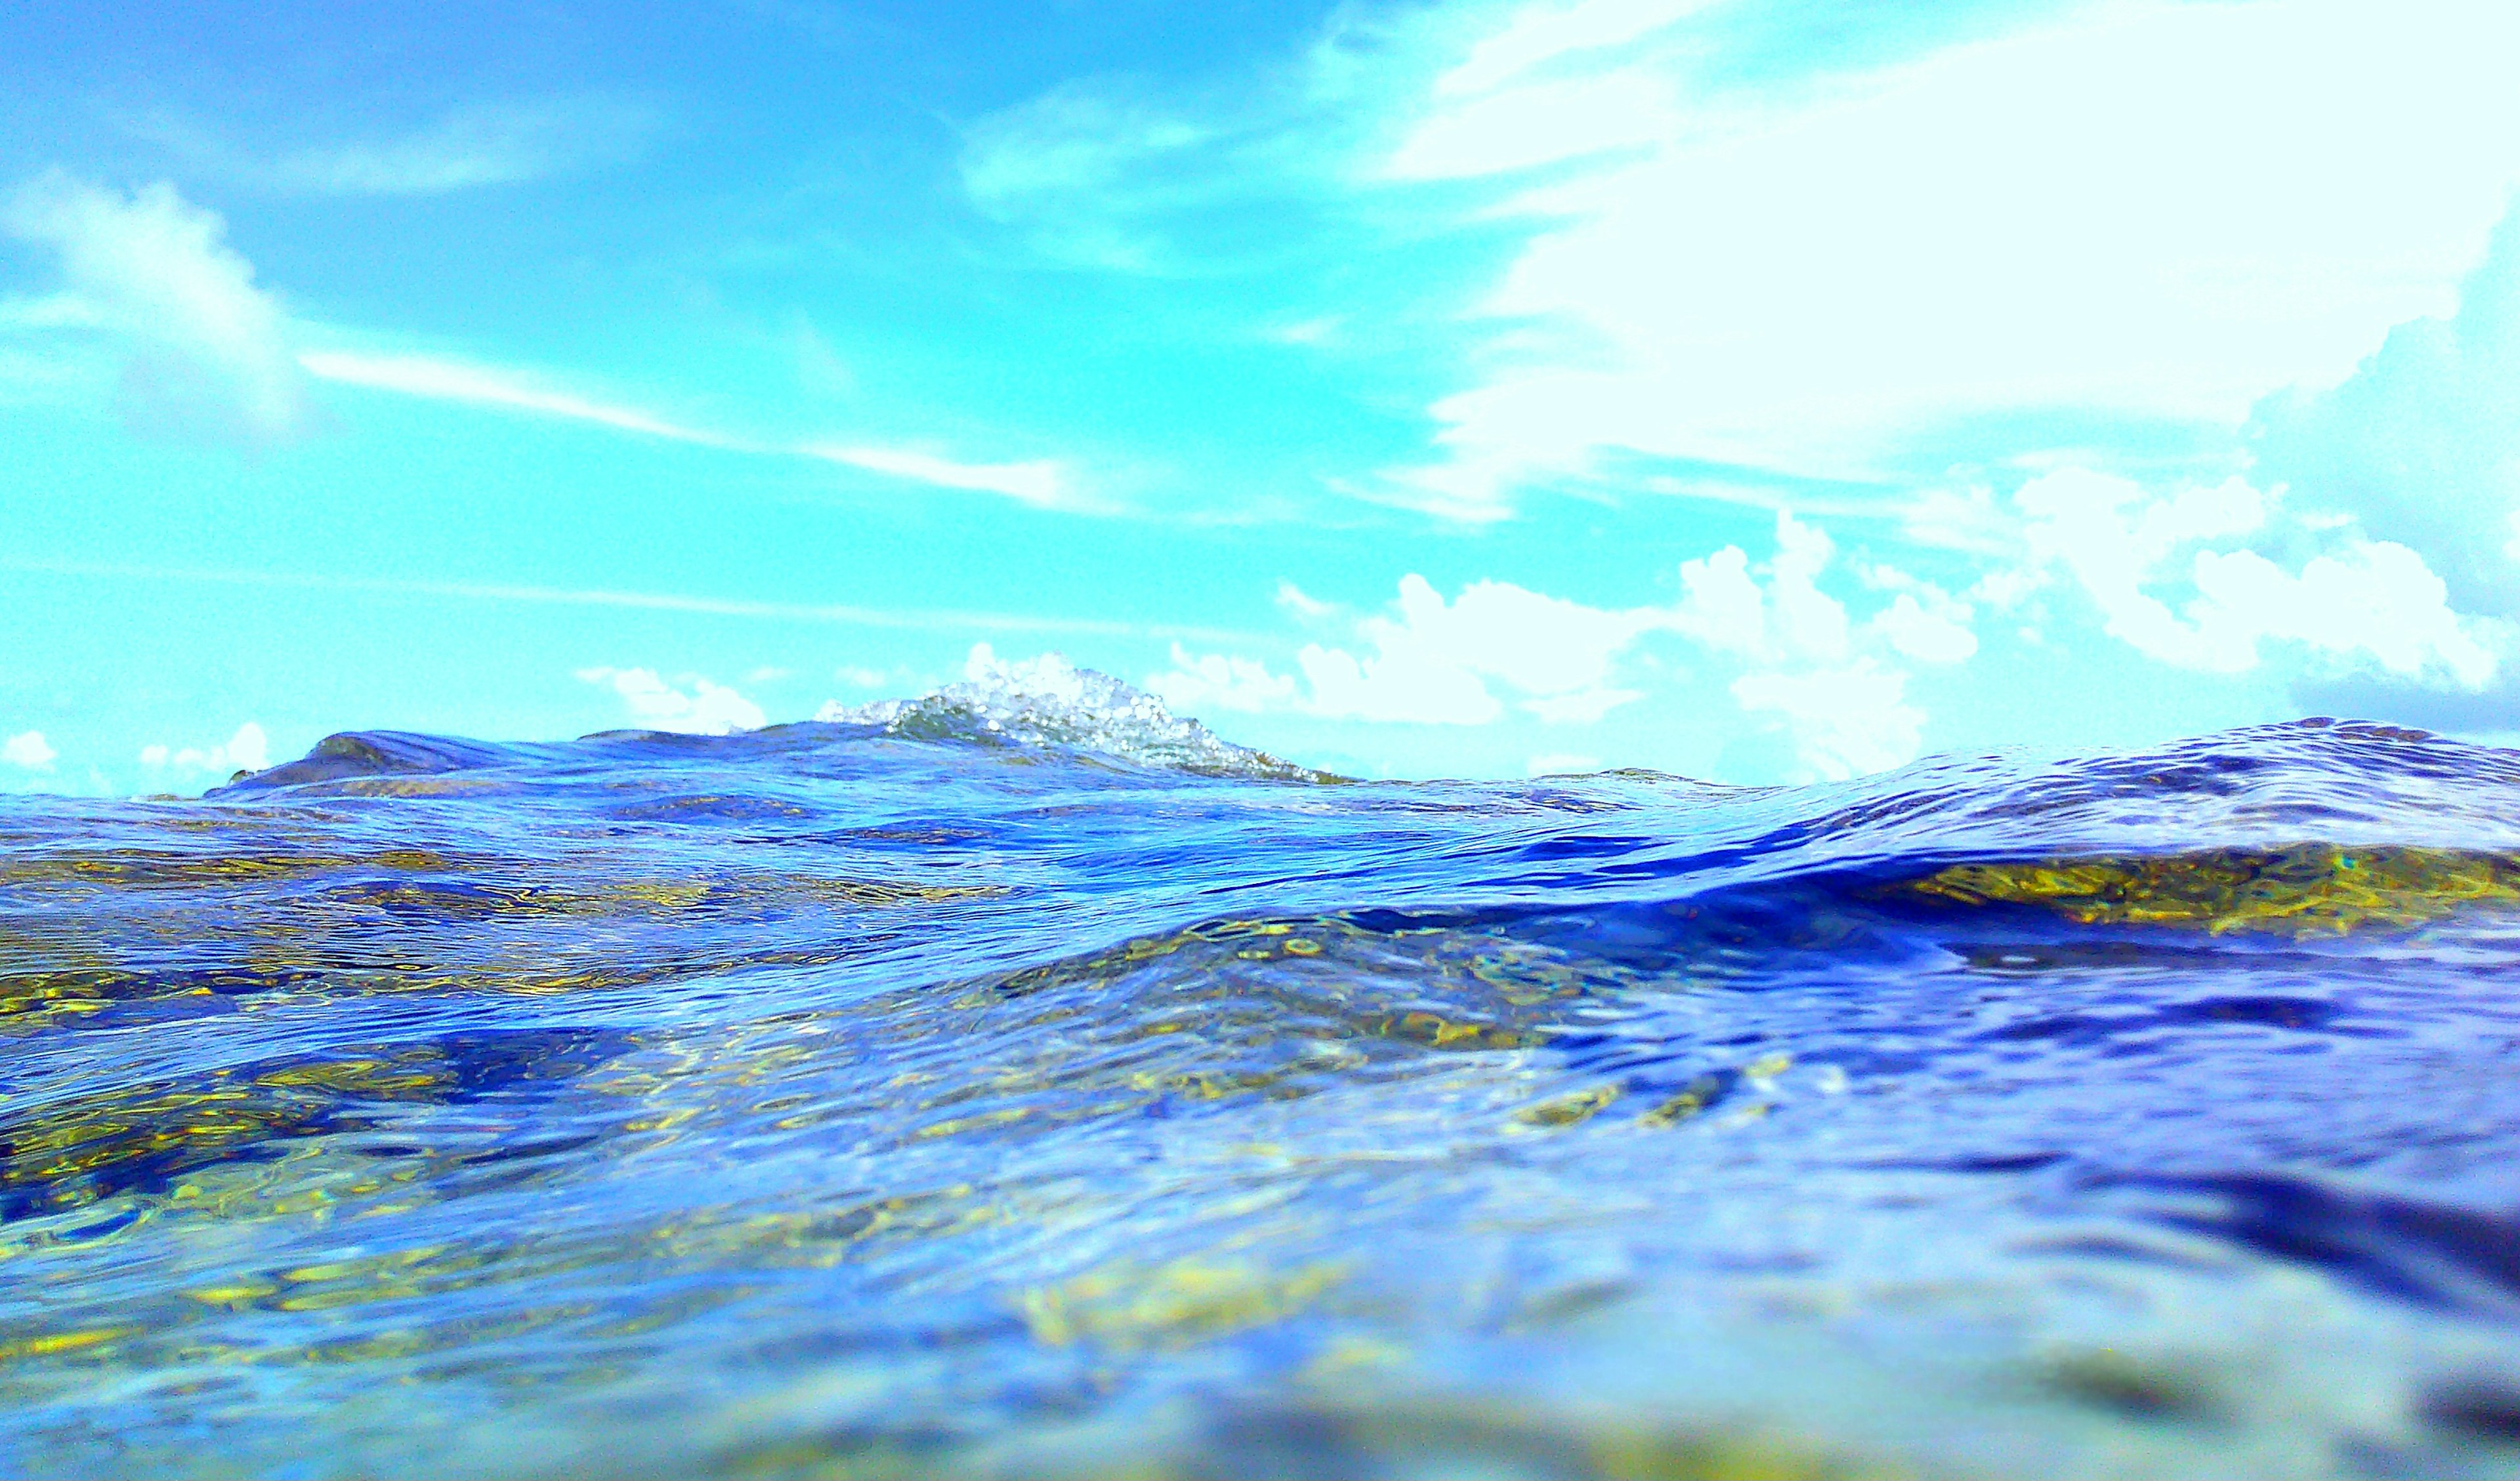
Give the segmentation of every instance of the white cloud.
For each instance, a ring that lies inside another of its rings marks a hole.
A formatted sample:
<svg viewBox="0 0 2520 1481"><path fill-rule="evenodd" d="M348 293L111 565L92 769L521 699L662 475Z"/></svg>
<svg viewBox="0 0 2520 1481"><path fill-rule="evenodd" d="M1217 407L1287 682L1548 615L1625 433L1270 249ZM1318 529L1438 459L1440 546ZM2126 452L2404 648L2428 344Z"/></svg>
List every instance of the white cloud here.
<svg viewBox="0 0 2520 1481"><path fill-rule="evenodd" d="M1821 585L1835 553L1824 531L1780 513L1774 559L1758 566L1736 546L1683 563L1680 599L1667 606L1606 610L1496 581L1473 583L1449 602L1419 575L1404 577L1394 609L1355 621L1351 646L1305 645L1286 673L1253 657L1172 649L1172 667L1146 684L1178 711L1280 712L1338 720L1482 725L1520 714L1550 725L1587 726L1643 694L1631 672L1639 648L1661 634L1687 639L1707 674L1732 672L1725 694L1749 717L1771 721L1781 731L1795 777L1840 777L1899 764L1917 753L1925 715L1906 698L1907 671L1897 659L1956 663L1974 654L1973 608L1928 582L1897 572L1875 576L1901 588L1863 624Z"/></svg>
<svg viewBox="0 0 2520 1481"><path fill-rule="evenodd" d="M1798 671L1766 670L1744 674L1732 682L1730 692L1745 712L1779 717L1793 742L1794 764L1789 773L1794 780L1840 779L1884 770L1913 759L1920 749L1925 713L1905 699L1906 673L1861 657L1850 664Z"/></svg>
<svg viewBox="0 0 2520 1481"><path fill-rule="evenodd" d="M1178 638L1209 643L1242 643L1251 637L1244 631L1191 624L1130 622L1114 618L962 608L887 608L836 604L807 604L670 593L352 576L251 568L213 568L35 559L0 552L0 569L159 583L176 582L259 589L419 596L452 601L700 614L786 623L810 623L903 631L1038 632L1101 637Z"/></svg>
<svg viewBox="0 0 2520 1481"><path fill-rule="evenodd" d="M1071 83L975 122L968 134L960 170L966 194L985 216L1023 229L1035 249L1058 261L1125 272L1159 271L1171 256L1169 244L1144 220L1144 193L1158 179L1180 188L1179 163L1215 138L1214 127L1191 123L1093 85ZM1192 172L1185 181L1195 194L1201 173Z"/></svg>
<svg viewBox="0 0 2520 1481"><path fill-rule="evenodd" d="M276 183L323 194L405 195L428 194L528 181L631 151L653 125L644 110L606 100L577 99L529 104L474 104L454 109L432 125L401 138L306 150L281 158L270 171Z"/></svg>
<svg viewBox="0 0 2520 1481"><path fill-rule="evenodd" d="M58 754L39 730L30 730L9 737L0 743L0 762L30 770L47 769Z"/></svg>
<svg viewBox="0 0 2520 1481"><path fill-rule="evenodd" d="M2163 602L2142 589L2176 548L2201 539L2254 533L2266 524L2265 499L2256 489L2237 477L2212 488L2189 487L2158 500L2134 480L2071 468L2029 480L2014 495L2032 566L2062 565L2097 604L2109 633L2156 658L2195 668L2244 668L2254 664L2254 653L2235 663L2230 653L2209 654Z"/></svg>
<svg viewBox="0 0 2520 1481"><path fill-rule="evenodd" d="M216 433L261 443L291 435L309 425L302 376L382 391L588 423L623 431L742 453L814 459L939 488L991 493L1038 507L1086 512L1099 508L1078 491L1068 471L1053 460L972 464L922 450L835 442L771 443L682 423L639 409L544 385L519 373L425 356L328 350L289 353L287 318L273 296L254 285L252 265L225 244L222 219L183 201L168 184L152 185L127 198L55 171L22 188L0 221L16 235L59 248L70 292L0 303L0 330L103 325L141 346L125 375L125 405L143 429Z"/></svg>
<svg viewBox="0 0 2520 1481"><path fill-rule="evenodd" d="M1603 766L1600 757L1586 754L1561 752L1546 752L1531 756L1526 765L1526 775L1532 777L1574 775L1598 772Z"/></svg>
<svg viewBox="0 0 2520 1481"><path fill-rule="evenodd" d="M2294 507L2352 516L2369 534L2408 545L2448 580L2457 600L2474 608L2520 613L2520 199L2498 226L2484 259L2462 284L2456 314L2450 318L2419 318L2398 325L2350 377L2330 389L2292 389L2262 401L2252 420L2258 477L2284 483Z"/></svg>
<svg viewBox="0 0 2520 1481"><path fill-rule="evenodd" d="M1905 696L1909 673L1894 657L1954 664L1974 655L1973 609L1932 583L1875 567L1871 584L1900 586L1888 604L1861 625L1819 584L1835 552L1824 531L1778 512L1776 552L1762 581L1739 547L1730 547L1682 567L1683 596L1669 623L1712 651L1736 656L1746 665L1727 691L1745 715L1770 718L1781 729L1788 747L1789 763L1778 769L1793 780L1840 779L1901 765L1919 753L1926 714Z"/></svg>
<svg viewBox="0 0 2520 1481"><path fill-rule="evenodd" d="M1173 669L1148 681L1148 689L1176 709L1252 713L1295 709L1301 703L1297 681L1292 675L1274 675L1261 660L1216 653L1192 654L1177 642L1171 648Z"/></svg>
<svg viewBox="0 0 2520 1481"><path fill-rule="evenodd" d="M1178 709L1296 710L1326 718L1446 724L1482 724L1502 716L1506 706L1488 687L1492 680L1515 696L1518 707L1547 720L1590 721L1638 696L1611 683L1614 660L1656 620L1650 611L1611 612L1500 582L1474 582L1449 604L1423 577L1413 573L1401 580L1395 613L1368 616L1354 625L1361 652L1315 644L1304 646L1295 660L1301 676L1274 674L1259 660L1216 654L1192 655L1176 646L1173 669L1148 680L1148 688Z"/></svg>
<svg viewBox="0 0 2520 1481"><path fill-rule="evenodd" d="M291 354L288 321L277 299L254 284L251 264L225 244L222 218L184 201L169 184L149 185L128 198L54 170L23 187L0 215L0 228L59 249L68 292L0 301L0 332L100 327L129 338L138 349L123 374L124 410L138 430L271 442L305 430L312 421L303 377L407 395L593 424L621 431L747 454L813 459L939 488L996 494L1040 508L1085 513L1108 511L1077 487L1072 471L1052 459L988 463L960 461L931 451L834 441L767 442L675 421L636 408L540 384L527 375L427 356L317 349Z"/></svg>
<svg viewBox="0 0 2520 1481"><path fill-rule="evenodd" d="M2200 596L2191 610L2205 651L2254 654L2262 639L2298 642L2319 653L2348 659L2366 655L2394 674L2411 677L2435 668L2462 688L2479 689L2495 677L2498 657L2466 630L2448 604L2446 585L2411 549L2392 542L2355 542L2340 555L2312 557L2296 575L2254 551L2196 553L2191 576Z"/></svg>
<svg viewBox="0 0 2520 1481"><path fill-rule="evenodd" d="M1850 646L1849 620L1844 605L1821 591L1816 581L1834 554L1832 544L1823 532L1780 511L1777 523L1778 550L1764 587L1750 574L1746 553L1730 546L1705 559L1683 563L1684 598L1672 619L1673 625L1714 650L1763 661L1828 661L1846 656Z"/></svg>
<svg viewBox="0 0 2520 1481"><path fill-rule="evenodd" d="M2391 541L2370 541L2356 528L2331 524L2323 533L2332 550L2312 556L2294 572L2251 549L2216 549L2205 542L2268 533L2275 501L2241 479L2156 495L2130 479L2069 468L2029 480L2016 494L2027 559L2004 592L2017 600L2052 570L2068 574L2099 608L2106 632L2158 661L2203 672L2243 672L2260 666L2266 642L2297 643L2318 658L2345 666L2372 663L2401 676L2430 675L2472 690L2492 680L2498 657L2451 607L2447 587L2415 551ZM2178 610L2156 590L2183 584L2195 594ZM2310 532L2293 520L2275 532L2299 538Z"/></svg>
<svg viewBox="0 0 2520 1481"><path fill-rule="evenodd" d="M140 754L141 765L153 771L172 770L179 773L203 773L221 779L237 771L258 772L270 766L268 737L259 725L248 720L225 742L207 747L186 747L177 749L164 744L145 745Z"/></svg>
<svg viewBox="0 0 2520 1481"><path fill-rule="evenodd" d="M1336 605L1313 598L1290 580L1281 579L1275 595L1275 601L1279 606L1299 618L1310 621L1317 621L1337 615L1341 610Z"/></svg>
<svg viewBox="0 0 2520 1481"><path fill-rule="evenodd" d="M576 671L576 677L586 683L608 687L620 697L641 728L682 734L725 735L734 731L759 729L768 722L760 707L737 691L697 675L683 675L678 682L691 686L688 691L666 682L652 669L598 666Z"/></svg>
<svg viewBox="0 0 2520 1481"><path fill-rule="evenodd" d="M1966 624L1966 605L1947 601L1937 609L1929 609L1914 593L1898 593L1890 606L1871 619L1870 625L1898 653L1921 662L1944 665L1963 661L1974 654L1979 645L1974 633Z"/></svg>
<svg viewBox="0 0 2520 1481"><path fill-rule="evenodd" d="M1655 145L1668 139L1680 124L1680 108L1669 81L1642 70L1616 70L1593 76L1535 81L1501 90L1443 89L1473 94L1429 116L1386 163L1387 174L1398 180L1449 179L1519 170L1604 152Z"/></svg>
<svg viewBox="0 0 2520 1481"><path fill-rule="evenodd" d="M1702 84L1724 66L1725 7L1697 26L1687 4L1542 2L1499 21L1422 99L1397 105L1415 120L1384 160L1395 177L1491 178L1537 232L1481 308L1503 320L1477 384L1438 401L1439 460L1393 472L1397 495L1459 517L1489 517L1520 484L1584 471L1601 449L1826 473L1865 473L1900 435L1980 413L2040 406L2234 425L2267 386L2341 376L2387 324L2440 307L2520 166L2520 98L2501 62L2520 48L2520 12L2446 1L2270 0L2208 6L2127 0L1860 75L1756 95Z"/></svg>
<svg viewBox="0 0 2520 1481"><path fill-rule="evenodd" d="M992 464L962 463L930 453L881 447L810 444L792 449L798 454L939 487L996 493L1038 508L1082 508L1069 491L1065 474L1058 463L1046 460Z"/></svg>
<svg viewBox="0 0 2520 1481"><path fill-rule="evenodd" d="M402 355L378 356L337 351L308 351L296 358L307 373L328 381L421 397L479 405L593 423L619 430L733 450L759 450L742 440L684 426L633 409L537 386L517 374L426 357Z"/></svg>
<svg viewBox="0 0 2520 1481"><path fill-rule="evenodd" d="M164 115L125 119L127 131L170 148L205 171L261 188L290 193L339 196L396 196L427 195L529 181L634 153L655 127L651 111L617 99L582 96L525 102L480 102L458 105L428 125L399 136L298 149L271 157L253 156L185 119Z"/></svg>
<svg viewBox="0 0 2520 1481"><path fill-rule="evenodd" d="M1707 8L1713 0L1579 0L1575 3L1527 4L1513 9L1503 24L1474 44L1462 61L1438 78L1433 90L1438 97L1479 96L1573 55L1627 45Z"/></svg>
<svg viewBox="0 0 2520 1481"><path fill-rule="evenodd" d="M1343 315L1325 315L1272 327L1261 332L1261 337L1271 342L1292 345L1316 346L1330 343L1337 339L1344 322Z"/></svg>
<svg viewBox="0 0 2520 1481"><path fill-rule="evenodd" d="M1066 469L1051 460L986 464L960 462L934 453L870 445L767 442L687 425L632 407L543 386L524 375L425 356L366 354L327 350L301 353L297 364L322 380L402 394L590 423L618 430L746 454L808 458L941 488L993 493L1037 507L1088 513L1098 507L1075 491Z"/></svg>
<svg viewBox="0 0 2520 1481"><path fill-rule="evenodd" d="M286 316L272 295L254 284L252 266L227 244L221 217L184 201L168 183L149 185L128 196L55 170L24 185L0 216L0 224L16 236L56 248L76 312L54 299L56 323L85 318L127 339L135 350L123 373L122 397L125 415L140 431L263 443L284 439L306 429L310 417L300 378L286 348Z"/></svg>

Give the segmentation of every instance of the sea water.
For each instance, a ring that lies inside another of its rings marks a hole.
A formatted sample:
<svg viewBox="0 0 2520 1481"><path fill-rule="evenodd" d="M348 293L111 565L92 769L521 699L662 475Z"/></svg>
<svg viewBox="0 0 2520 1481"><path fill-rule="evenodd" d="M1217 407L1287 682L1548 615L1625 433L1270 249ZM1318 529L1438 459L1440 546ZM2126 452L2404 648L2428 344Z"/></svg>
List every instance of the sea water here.
<svg viewBox="0 0 2520 1481"><path fill-rule="evenodd" d="M1937 759L1840 785L1745 790L1639 771L1508 783L1349 783L1233 746L1110 680L1069 672L1051 686L986 685L724 739L625 732L544 745L352 734L197 800L0 799L0 1471L12 1474L2284 1475L2520 1475L2520 755L2384 727L2311 722L2226 734L2137 754Z"/></svg>

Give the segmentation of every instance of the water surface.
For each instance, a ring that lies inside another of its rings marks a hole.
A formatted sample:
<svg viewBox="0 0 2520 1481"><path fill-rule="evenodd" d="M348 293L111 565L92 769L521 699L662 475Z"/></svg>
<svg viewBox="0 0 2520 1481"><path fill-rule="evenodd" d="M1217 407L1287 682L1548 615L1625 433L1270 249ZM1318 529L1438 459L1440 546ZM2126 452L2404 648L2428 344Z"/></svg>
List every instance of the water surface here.
<svg viewBox="0 0 2520 1481"><path fill-rule="evenodd" d="M2305 723L2077 761L1941 760L1842 786L1731 790L1642 772L1508 784L1346 784L1238 749L1107 683L1047 696L962 688L915 704L716 740L628 733L537 746L359 735L194 801L0 800L0 1470L15 1474L734 1473L2520 1475L2520 756L2387 728Z"/></svg>

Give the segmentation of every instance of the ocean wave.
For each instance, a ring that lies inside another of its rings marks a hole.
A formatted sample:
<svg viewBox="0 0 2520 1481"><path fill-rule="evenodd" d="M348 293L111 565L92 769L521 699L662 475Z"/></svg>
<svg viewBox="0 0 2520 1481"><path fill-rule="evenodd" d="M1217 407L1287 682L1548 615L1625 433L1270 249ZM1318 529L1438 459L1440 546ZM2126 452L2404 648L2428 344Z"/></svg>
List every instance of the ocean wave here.
<svg viewBox="0 0 2520 1481"><path fill-rule="evenodd" d="M994 666L928 696L722 739L629 732L520 745L360 732L191 802L0 799L0 1267L16 1277L0 1325L1 1463L24 1473L289 1469L316 1453L359 1473L921 1469L994 1472L1466 1469L1502 1474L1829 1470L2493 1472L2520 1385L2512 1270L2520 1104L2505 1089L2520 1003L2520 755L2384 727L2308 721L2086 758L1954 757L1827 787L1732 789L1639 771L1518 782L1341 783L1228 742L1105 676L1048 663Z"/></svg>
<svg viewBox="0 0 2520 1481"><path fill-rule="evenodd" d="M885 734L908 739L1045 746L1200 775L1322 783L1345 780L1221 740L1197 720L1174 716L1159 698L1100 671L1077 668L1058 652L1004 664L982 644L969 661L966 679L915 699L888 699L853 706L830 702L815 717L821 723L878 727Z"/></svg>

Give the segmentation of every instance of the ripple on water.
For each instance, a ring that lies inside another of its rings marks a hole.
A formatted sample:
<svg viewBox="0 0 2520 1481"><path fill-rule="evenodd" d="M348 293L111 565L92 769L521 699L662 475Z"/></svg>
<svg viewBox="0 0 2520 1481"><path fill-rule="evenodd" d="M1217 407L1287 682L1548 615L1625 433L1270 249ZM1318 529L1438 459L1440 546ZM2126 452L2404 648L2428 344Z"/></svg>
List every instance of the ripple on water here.
<svg viewBox="0 0 2520 1481"><path fill-rule="evenodd" d="M967 692L724 740L617 734L537 746L350 735L197 802L0 801L0 1465L19 1473L704 1471L1245 1474L2520 1473L2520 806L2514 756L2387 728L2305 724L2083 761L1946 760L1833 788L1732 790L1641 772L1507 784L1349 784L1256 754L1073 673L1039 693Z"/></svg>

